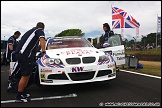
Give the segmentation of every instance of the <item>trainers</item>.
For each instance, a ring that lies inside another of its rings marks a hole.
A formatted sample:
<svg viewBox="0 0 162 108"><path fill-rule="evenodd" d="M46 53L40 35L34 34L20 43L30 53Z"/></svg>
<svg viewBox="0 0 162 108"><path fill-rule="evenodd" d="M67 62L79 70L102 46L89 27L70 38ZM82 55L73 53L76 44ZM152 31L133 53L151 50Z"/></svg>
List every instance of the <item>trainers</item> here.
<svg viewBox="0 0 162 108"><path fill-rule="evenodd" d="M29 92L25 89L23 93L23 94L28 101L31 101L30 95L31 96Z"/></svg>
<svg viewBox="0 0 162 108"><path fill-rule="evenodd" d="M19 96L21 97L16 97L16 101L14 102L29 102L27 98L23 95Z"/></svg>
<svg viewBox="0 0 162 108"><path fill-rule="evenodd" d="M28 93L23 95L27 98L30 98L30 94Z"/></svg>
<svg viewBox="0 0 162 108"><path fill-rule="evenodd" d="M24 94L24 96L27 100L28 102L31 101L30 94L28 93L29 94Z"/></svg>

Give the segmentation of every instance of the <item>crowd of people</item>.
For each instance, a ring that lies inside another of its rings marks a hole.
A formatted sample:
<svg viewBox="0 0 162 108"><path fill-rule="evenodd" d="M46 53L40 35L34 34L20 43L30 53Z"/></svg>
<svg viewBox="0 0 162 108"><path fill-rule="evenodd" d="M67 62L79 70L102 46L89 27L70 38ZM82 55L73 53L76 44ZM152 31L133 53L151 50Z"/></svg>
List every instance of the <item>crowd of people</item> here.
<svg viewBox="0 0 162 108"><path fill-rule="evenodd" d="M129 47L125 47L125 50L133 50L140 51L138 50L142 51L152 49L157 47L153 44L151 45L152 44L147 44L147 46L140 46L138 43L137 45L133 45ZM160 48L162 46L158 45L157 48Z"/></svg>

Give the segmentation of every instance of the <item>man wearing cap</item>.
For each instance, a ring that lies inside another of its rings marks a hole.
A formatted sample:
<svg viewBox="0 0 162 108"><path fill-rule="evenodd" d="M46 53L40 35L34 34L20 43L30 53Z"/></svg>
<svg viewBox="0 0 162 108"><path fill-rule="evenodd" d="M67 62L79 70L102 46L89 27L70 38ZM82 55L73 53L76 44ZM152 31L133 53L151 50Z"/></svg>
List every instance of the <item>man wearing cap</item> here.
<svg viewBox="0 0 162 108"><path fill-rule="evenodd" d="M14 55L16 48L18 44L18 41L15 39L18 39L20 37L21 33L18 31L16 31L13 36L9 37L7 44L6 52L6 56L7 62L11 62L11 53L12 55L12 59L14 63L16 60L15 56ZM11 76L11 72L9 68L9 81L11 78L10 79Z"/></svg>

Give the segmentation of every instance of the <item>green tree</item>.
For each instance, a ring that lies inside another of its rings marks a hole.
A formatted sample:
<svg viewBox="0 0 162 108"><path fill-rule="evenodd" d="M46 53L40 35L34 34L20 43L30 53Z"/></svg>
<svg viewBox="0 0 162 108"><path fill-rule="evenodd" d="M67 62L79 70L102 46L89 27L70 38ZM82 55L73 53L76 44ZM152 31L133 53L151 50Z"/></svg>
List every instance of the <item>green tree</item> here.
<svg viewBox="0 0 162 108"><path fill-rule="evenodd" d="M89 40L91 43L91 38L86 39Z"/></svg>
<svg viewBox="0 0 162 108"><path fill-rule="evenodd" d="M143 44L144 45L145 43L145 46L148 44L152 45L153 42L155 46L156 42L156 33L151 33L146 36L143 36L141 40L141 44ZM161 38L159 34L157 36L157 44L161 44Z"/></svg>
<svg viewBox="0 0 162 108"><path fill-rule="evenodd" d="M126 47L128 46L128 40L125 38L124 42L123 40L122 42L125 48Z"/></svg>
<svg viewBox="0 0 162 108"><path fill-rule="evenodd" d="M104 40L104 35L101 35L100 38L100 42L103 42Z"/></svg>
<svg viewBox="0 0 162 108"><path fill-rule="evenodd" d="M93 42L94 48L97 44L97 38L95 38L94 37Z"/></svg>
<svg viewBox="0 0 162 108"><path fill-rule="evenodd" d="M129 43L131 46L135 45L135 41L133 39L129 41Z"/></svg>
<svg viewBox="0 0 162 108"><path fill-rule="evenodd" d="M55 35L55 37L69 36L84 36L85 33L81 32L83 31L79 29L69 29L62 31L62 32Z"/></svg>

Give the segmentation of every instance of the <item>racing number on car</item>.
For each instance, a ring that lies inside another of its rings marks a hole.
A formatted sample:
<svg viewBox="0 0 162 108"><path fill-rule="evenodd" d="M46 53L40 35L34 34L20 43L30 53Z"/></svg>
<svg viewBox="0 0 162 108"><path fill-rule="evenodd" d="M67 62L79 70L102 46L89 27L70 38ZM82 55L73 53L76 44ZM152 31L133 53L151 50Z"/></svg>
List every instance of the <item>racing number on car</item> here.
<svg viewBox="0 0 162 108"><path fill-rule="evenodd" d="M41 74L41 78L45 78L45 74Z"/></svg>

